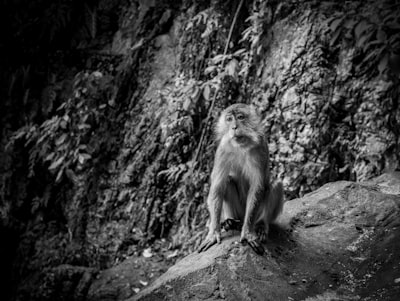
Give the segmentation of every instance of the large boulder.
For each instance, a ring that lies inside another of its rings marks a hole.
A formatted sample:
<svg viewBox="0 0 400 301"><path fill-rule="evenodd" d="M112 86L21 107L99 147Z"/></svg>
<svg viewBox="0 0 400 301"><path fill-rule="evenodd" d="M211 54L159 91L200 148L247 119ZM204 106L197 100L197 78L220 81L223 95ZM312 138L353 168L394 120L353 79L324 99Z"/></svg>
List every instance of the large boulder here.
<svg viewBox="0 0 400 301"><path fill-rule="evenodd" d="M400 292L400 173L382 175L370 182L358 183L344 181L326 184L318 190L303 197L287 202L278 224L271 228L268 241L265 245L266 251L263 256L256 255L249 247L238 243L238 233L226 233L222 243L213 247L204 253L193 253L174 265L151 285L129 300L263 300L399 300Z"/></svg>

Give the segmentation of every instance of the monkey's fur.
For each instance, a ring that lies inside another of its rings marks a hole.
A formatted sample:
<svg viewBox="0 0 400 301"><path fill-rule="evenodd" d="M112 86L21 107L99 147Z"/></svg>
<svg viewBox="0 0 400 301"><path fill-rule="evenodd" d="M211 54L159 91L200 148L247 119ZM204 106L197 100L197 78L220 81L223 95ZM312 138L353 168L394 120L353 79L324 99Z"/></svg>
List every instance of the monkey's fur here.
<svg viewBox="0 0 400 301"><path fill-rule="evenodd" d="M211 175L211 185L207 201L210 218L208 235L197 251L203 252L216 243L220 243L221 237L221 219L228 228L232 228L242 225L241 230L240 242L249 244L256 253L261 254L265 251L261 243L266 239L269 228L269 224L275 220L282 210L283 204L283 188L281 182L275 185L270 182L270 173L268 148L260 122L260 118L253 107L245 104L234 104L223 111L216 125L216 139L218 143L213 169Z"/></svg>

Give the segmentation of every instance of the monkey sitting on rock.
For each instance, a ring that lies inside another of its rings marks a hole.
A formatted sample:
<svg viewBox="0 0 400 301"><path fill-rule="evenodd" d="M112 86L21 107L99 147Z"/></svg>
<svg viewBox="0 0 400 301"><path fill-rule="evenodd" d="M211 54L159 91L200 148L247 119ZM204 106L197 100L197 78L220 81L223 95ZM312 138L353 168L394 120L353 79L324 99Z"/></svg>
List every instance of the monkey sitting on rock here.
<svg viewBox="0 0 400 301"><path fill-rule="evenodd" d="M223 111L216 125L216 140L218 144L213 169L211 175L211 184L207 202L210 217L208 234L197 251L202 252L208 249L213 245L221 242L221 220L223 221L222 225L226 230L241 228L240 242L246 243L258 254L264 254L264 249L261 243L266 240L269 229L269 224L274 221L281 212L283 207L283 188L281 183L272 184L270 180L270 172L268 146L265 140L260 118L252 106L238 103L230 106Z"/></svg>

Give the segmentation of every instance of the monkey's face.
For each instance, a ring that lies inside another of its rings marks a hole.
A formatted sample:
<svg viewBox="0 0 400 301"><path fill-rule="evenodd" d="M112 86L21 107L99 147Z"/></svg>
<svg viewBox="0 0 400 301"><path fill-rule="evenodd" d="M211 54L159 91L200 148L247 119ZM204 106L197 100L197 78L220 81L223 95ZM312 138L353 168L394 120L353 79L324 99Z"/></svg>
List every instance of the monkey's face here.
<svg viewBox="0 0 400 301"><path fill-rule="evenodd" d="M217 133L220 138L228 139L235 143L242 145L247 145L252 142L257 143L259 142L260 128L260 119L253 107L243 104L236 104L227 108L222 114L217 125Z"/></svg>
<svg viewBox="0 0 400 301"><path fill-rule="evenodd" d="M233 139L237 142L243 142L246 138L246 133L248 133L248 124L246 124L246 122L247 116L242 112L229 112L229 113L225 115L225 121L228 133L229 138Z"/></svg>

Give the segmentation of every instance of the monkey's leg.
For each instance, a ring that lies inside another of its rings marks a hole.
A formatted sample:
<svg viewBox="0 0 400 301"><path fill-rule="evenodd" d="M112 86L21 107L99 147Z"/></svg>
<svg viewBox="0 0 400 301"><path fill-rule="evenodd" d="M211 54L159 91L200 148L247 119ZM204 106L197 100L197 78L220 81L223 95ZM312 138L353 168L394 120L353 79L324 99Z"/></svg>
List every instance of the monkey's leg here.
<svg viewBox="0 0 400 301"><path fill-rule="evenodd" d="M257 216L259 215L258 211L263 209L260 206L260 199L262 196L260 193L259 186L253 183L253 187L250 187L248 194L245 214L244 221L241 234L240 242L248 244L256 253L260 255L264 254L264 249L258 236L256 232L256 221L258 220Z"/></svg>
<svg viewBox="0 0 400 301"><path fill-rule="evenodd" d="M205 251L215 244L221 242L221 228L220 221L223 202L224 191L222 188L225 186L219 182L215 183L211 186L209 195L207 201L210 217L209 231L205 239L202 243L198 249L198 252L202 252Z"/></svg>
<svg viewBox="0 0 400 301"><path fill-rule="evenodd" d="M240 242L244 244L247 243L253 250L255 252L260 255L264 254L264 248L261 243L260 237L261 236L257 235L256 231L246 232L243 231L243 227L242 230L242 232L240 240Z"/></svg>
<svg viewBox="0 0 400 301"><path fill-rule="evenodd" d="M256 220L256 233L259 241L262 242L266 242L267 240L269 229L270 216L272 212L271 207L270 209L271 202L269 202L269 199L264 199L259 208Z"/></svg>
<svg viewBox="0 0 400 301"><path fill-rule="evenodd" d="M245 204L240 201L240 197L238 189L236 183L231 179L227 187L226 197L223 204L222 213L222 218L223 222L221 223L221 227L227 231L232 230L236 230L240 231L243 225L242 221L244 216L243 212L245 211Z"/></svg>

